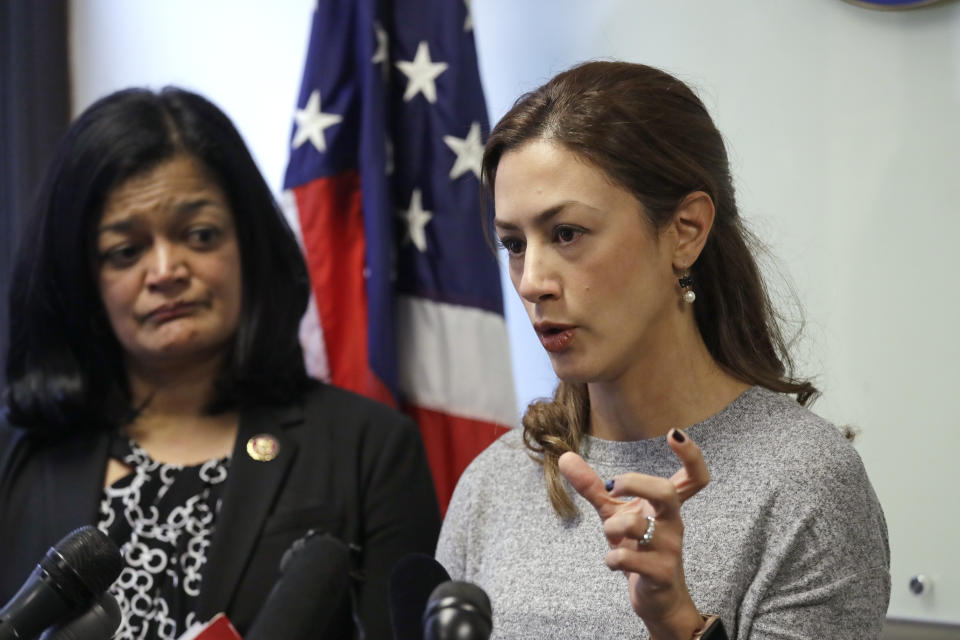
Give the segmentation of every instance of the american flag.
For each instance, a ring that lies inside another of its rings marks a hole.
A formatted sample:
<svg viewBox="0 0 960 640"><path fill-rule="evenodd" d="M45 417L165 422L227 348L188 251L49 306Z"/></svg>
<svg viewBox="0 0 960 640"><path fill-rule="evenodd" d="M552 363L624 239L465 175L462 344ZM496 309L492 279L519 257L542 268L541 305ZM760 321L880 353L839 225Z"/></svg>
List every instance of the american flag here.
<svg viewBox="0 0 960 640"><path fill-rule="evenodd" d="M469 0L318 0L290 144L290 158L284 182L284 207L299 231L312 281L313 300L300 332L311 375L406 410L417 422L425 443L441 506L444 511L459 475L472 458L517 421L498 265L484 235L478 183L483 144L489 131L474 42Z"/></svg>

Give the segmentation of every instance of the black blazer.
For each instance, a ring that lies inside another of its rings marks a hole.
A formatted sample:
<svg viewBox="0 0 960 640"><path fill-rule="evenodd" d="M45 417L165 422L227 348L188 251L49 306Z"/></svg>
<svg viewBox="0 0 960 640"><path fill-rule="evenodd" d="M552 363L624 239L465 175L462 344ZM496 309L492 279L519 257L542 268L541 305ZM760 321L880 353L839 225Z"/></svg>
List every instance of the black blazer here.
<svg viewBox="0 0 960 640"><path fill-rule="evenodd" d="M310 529L331 533L348 544L355 545L358 573L356 607L368 639L391 638L388 601L388 575L398 559L411 552L433 553L441 521L421 438L410 419L384 406L327 385L317 384L295 406L259 408L242 412L230 470L222 498L222 505L203 573L199 617L203 621L224 610L241 634L248 629L279 575L281 554ZM0 424L0 607L14 594L49 547L77 526L96 524L106 468L109 434L88 433L52 443L37 441L21 430ZM279 454L269 462L257 462L247 454L247 442L252 436L267 433L279 442ZM329 638L350 638L354 635L349 602L339 604Z"/></svg>

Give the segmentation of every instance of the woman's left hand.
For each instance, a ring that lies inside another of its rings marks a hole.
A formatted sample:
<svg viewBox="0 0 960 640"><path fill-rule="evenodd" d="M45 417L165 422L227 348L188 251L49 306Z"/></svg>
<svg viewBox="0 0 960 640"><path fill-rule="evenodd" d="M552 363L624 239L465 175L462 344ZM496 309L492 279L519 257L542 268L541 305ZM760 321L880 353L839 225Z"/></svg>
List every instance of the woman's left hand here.
<svg viewBox="0 0 960 640"><path fill-rule="evenodd" d="M635 473L620 474L613 479L613 487L609 492L600 478L578 454L567 452L559 458L560 470L576 491L592 504L600 516L610 548L606 556L606 564L610 569L623 571L629 582L630 601L635 611L644 621L653 639L690 639L703 621L687 590L682 564L682 542L684 527L680 514L681 504L708 484L710 476L700 450L687 435L674 431L667 435L667 442L684 465L669 479ZM643 541L649 525L648 515L654 519L654 530L648 544ZM677 432L683 440L678 442ZM633 497L624 502L623 497Z"/></svg>

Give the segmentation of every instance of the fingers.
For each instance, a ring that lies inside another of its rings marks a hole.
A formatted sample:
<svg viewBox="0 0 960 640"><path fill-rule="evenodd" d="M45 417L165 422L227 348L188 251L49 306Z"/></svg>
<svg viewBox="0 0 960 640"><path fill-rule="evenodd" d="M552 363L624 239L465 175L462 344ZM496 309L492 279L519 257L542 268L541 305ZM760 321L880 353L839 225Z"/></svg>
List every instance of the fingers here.
<svg viewBox="0 0 960 640"><path fill-rule="evenodd" d="M669 480L638 473L623 474L615 477L612 490L608 492L604 483L589 465L577 454L570 452L564 453L558 461L561 472L576 491L591 503L604 521L621 509L625 503L615 498L632 497L647 499L653 507L657 517L669 517L679 512L680 505L707 485L710 480L710 474L699 448L688 435L678 429L672 429L667 436L668 443L683 465Z"/></svg>
<svg viewBox="0 0 960 640"><path fill-rule="evenodd" d="M710 482L710 475L700 449L684 431L673 429L667 434L667 442L682 463L682 467L668 480L637 473L624 474L616 477L613 490L609 494L614 497L627 496L646 498L655 508L657 516L669 516L678 511L681 504L698 492Z"/></svg>
<svg viewBox="0 0 960 640"><path fill-rule="evenodd" d="M567 452L560 456L558 463L560 471L575 490L595 507L602 520L610 517L615 511L620 502L612 499L606 489L604 483L590 466L577 453Z"/></svg>
<svg viewBox="0 0 960 640"><path fill-rule="evenodd" d="M558 460L560 470L572 487L595 507L603 522L604 534L610 547L605 559L607 566L626 575L630 586L630 600L635 612L646 622L661 620L663 610L675 608L680 596L695 611L687 591L683 569L683 547L684 525L680 512L681 504L709 484L710 475L700 449L684 432L674 429L667 434L667 442L682 463L681 468L669 479L637 473L627 473L615 476L607 485L579 455L565 452Z"/></svg>
<svg viewBox="0 0 960 640"><path fill-rule="evenodd" d="M710 482L710 474L700 449L687 434L678 429L673 429L667 436L668 444L684 465L670 479L676 490L681 504L705 487Z"/></svg>
<svg viewBox="0 0 960 640"><path fill-rule="evenodd" d="M656 585L668 584L676 571L674 563L671 557L665 554L652 554L645 551L637 551L622 547L610 548L605 557L605 563L610 570L637 574Z"/></svg>
<svg viewBox="0 0 960 640"><path fill-rule="evenodd" d="M605 521L603 526L605 535L612 543L618 543L624 539L641 540L647 532L649 527L648 514L633 510L635 511L621 511Z"/></svg>
<svg viewBox="0 0 960 640"><path fill-rule="evenodd" d="M671 480L639 473L626 473L615 477L613 487L608 495L614 498L625 497L644 498L653 508L653 515L660 517L671 516L679 511L680 503L676 488Z"/></svg>

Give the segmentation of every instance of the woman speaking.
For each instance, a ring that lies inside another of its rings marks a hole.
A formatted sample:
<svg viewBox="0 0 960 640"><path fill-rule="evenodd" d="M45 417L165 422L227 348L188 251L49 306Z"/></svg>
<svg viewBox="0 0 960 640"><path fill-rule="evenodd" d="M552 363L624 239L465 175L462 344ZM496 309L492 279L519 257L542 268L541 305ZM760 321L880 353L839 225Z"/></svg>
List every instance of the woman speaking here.
<svg viewBox="0 0 960 640"><path fill-rule="evenodd" d="M889 552L884 517L858 455L839 430L804 408L817 389L791 375L790 362L738 213L724 143L703 105L686 85L662 71L638 64L597 62L575 67L521 98L492 131L483 157L483 176L495 203L494 227L506 254L513 284L560 380L554 399L531 404L518 431L504 435L472 463L459 482L443 525L437 555L453 577L478 583L492 598L495 638L809 639L878 637L889 597Z"/></svg>

